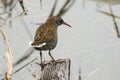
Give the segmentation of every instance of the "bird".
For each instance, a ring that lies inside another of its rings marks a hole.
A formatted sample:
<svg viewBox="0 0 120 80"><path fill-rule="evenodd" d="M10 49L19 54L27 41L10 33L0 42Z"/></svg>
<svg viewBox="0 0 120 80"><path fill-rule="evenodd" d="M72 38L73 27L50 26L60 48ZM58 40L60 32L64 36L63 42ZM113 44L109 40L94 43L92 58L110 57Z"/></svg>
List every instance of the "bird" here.
<svg viewBox="0 0 120 80"><path fill-rule="evenodd" d="M35 33L34 40L31 44L31 47L32 45L35 49L40 51L41 64L42 62L42 51L48 50L48 53L52 60L55 61L55 60L51 54L51 50L52 50L56 47L58 39L57 30L59 26L63 24L68 26L71 27L70 25L65 22L64 21L61 17L57 16L51 16L53 17L49 17L46 21L47 22L43 23L40 27L39 26Z"/></svg>

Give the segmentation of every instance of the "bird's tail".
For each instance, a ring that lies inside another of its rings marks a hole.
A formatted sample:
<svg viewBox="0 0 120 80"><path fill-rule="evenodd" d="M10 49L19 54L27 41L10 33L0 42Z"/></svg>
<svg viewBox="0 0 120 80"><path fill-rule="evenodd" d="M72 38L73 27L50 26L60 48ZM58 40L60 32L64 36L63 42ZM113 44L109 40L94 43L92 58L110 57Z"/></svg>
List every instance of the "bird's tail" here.
<svg viewBox="0 0 120 80"><path fill-rule="evenodd" d="M33 46L37 46L40 45L36 42L32 42L31 45Z"/></svg>
<svg viewBox="0 0 120 80"><path fill-rule="evenodd" d="M39 45L36 45L36 43L32 41L30 41L29 44L30 47L35 47Z"/></svg>
<svg viewBox="0 0 120 80"><path fill-rule="evenodd" d="M45 45L47 44L45 43L41 44L35 43L37 42L30 41L29 44L31 47L41 47Z"/></svg>

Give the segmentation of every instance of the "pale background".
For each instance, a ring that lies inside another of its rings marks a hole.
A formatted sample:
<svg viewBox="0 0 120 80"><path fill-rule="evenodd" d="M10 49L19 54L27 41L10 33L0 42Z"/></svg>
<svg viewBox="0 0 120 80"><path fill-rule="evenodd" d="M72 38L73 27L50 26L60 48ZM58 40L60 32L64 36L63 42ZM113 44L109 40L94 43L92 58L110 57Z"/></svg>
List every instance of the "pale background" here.
<svg viewBox="0 0 120 80"><path fill-rule="evenodd" d="M115 30L113 22L111 17L98 12L95 10L101 10L109 12L110 11L108 5L105 4L107 3L98 3L100 0L96 0L97 2L92 1L88 1L86 0L83 8L83 3L84 1L80 0L76 0L75 4L72 7L62 18L63 18L65 22L69 23L72 27L72 28L67 27L63 25L59 27L58 32L58 43L56 48L52 51L52 55L57 59L62 58L70 58L72 62L71 71L71 80L78 80L78 73L80 68L81 70L81 74L82 80L120 80L120 40L117 36ZM4 29L8 37L10 44L12 48L12 52L14 61L15 62L23 56L24 56L25 51L29 48L29 42L33 40L34 35L35 31L39 26L40 25L35 25L35 23L44 23L47 18L54 3L54 0L43 0L42 7L41 9L40 7L39 0L24 0L24 4L27 10L28 15L21 17L13 18L13 25L11 29L8 24L7 22L5 26L4 24ZM7 66L6 59L3 58L5 55L6 50L4 45L5 45L4 41L0 33L0 71L1 75L0 76L3 76L2 72L3 73L7 71ZM13 76L13 80L34 80L34 79L31 75L29 69L31 69L31 64L24 69L17 73ZM39 59L39 52L36 51L34 54L32 54L30 58L29 58L17 67L18 68L36 57ZM120 6L119 4L117 5L112 5L113 10L116 15L120 15ZM64 0L59 0L59 3L56 10L56 14L64 2ZM26 25L30 31L32 35L32 37L29 36L25 29L24 25ZM44 59L49 60L50 58L47 53L48 52L43 52L44 58ZM21 9L20 5L14 9L14 16L17 12L17 10L21 10ZM117 18L118 24L119 27L120 25L120 20L118 19ZM120 2L119 0L112 0L115 1L119 1L116 3Z"/></svg>

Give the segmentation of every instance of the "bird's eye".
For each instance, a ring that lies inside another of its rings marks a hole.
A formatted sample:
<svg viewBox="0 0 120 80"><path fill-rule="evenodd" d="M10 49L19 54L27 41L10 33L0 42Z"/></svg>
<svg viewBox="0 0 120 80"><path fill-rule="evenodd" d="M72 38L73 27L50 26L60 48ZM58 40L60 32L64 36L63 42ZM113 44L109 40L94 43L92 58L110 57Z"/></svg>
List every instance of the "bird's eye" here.
<svg viewBox="0 0 120 80"><path fill-rule="evenodd" d="M64 21L61 19L60 22L61 23Z"/></svg>
<svg viewBox="0 0 120 80"><path fill-rule="evenodd" d="M62 25L63 20L60 18L59 17L59 21Z"/></svg>
<svg viewBox="0 0 120 80"><path fill-rule="evenodd" d="M63 19L61 18L57 18L56 21L57 26L61 25L63 23Z"/></svg>

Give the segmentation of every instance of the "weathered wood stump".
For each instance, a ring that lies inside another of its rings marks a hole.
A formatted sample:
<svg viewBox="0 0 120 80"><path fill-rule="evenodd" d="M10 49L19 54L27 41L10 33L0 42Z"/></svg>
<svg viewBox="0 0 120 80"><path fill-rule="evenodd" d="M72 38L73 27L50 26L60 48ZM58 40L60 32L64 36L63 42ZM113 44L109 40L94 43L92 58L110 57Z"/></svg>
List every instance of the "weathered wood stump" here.
<svg viewBox="0 0 120 80"><path fill-rule="evenodd" d="M56 60L56 62L52 61L48 62L43 62L44 66L41 68L43 68L41 73L40 76L40 80L70 80L70 66L71 62L70 59L58 59L60 60Z"/></svg>

